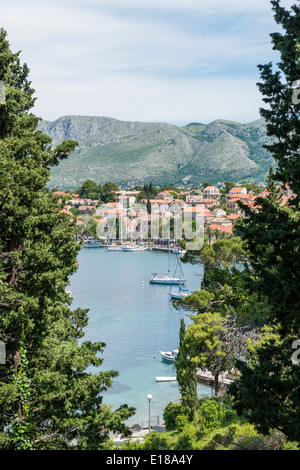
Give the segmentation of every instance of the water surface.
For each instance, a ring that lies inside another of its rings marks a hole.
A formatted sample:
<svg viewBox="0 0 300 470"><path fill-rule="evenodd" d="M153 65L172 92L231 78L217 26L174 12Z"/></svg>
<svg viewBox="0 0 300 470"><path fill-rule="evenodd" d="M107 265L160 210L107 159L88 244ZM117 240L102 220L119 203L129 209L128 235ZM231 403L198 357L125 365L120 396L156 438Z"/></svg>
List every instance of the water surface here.
<svg viewBox="0 0 300 470"><path fill-rule="evenodd" d="M181 317L185 319L186 325L190 323L188 312L175 309L168 295L170 286L149 284L149 276L155 272L168 272L170 260L171 273L176 269L177 255L153 251L139 252L109 252L104 248L98 249L82 249L78 255L79 269L71 280L73 307L89 308L89 320L84 340L99 341L106 343L102 356L104 360L100 370L115 370L119 372L119 376L113 380L113 387L103 394L104 402L112 405L114 410L124 403L136 408L136 414L127 421L129 425L137 423L147 425L149 404L146 398L147 394L152 394L151 409L152 423L162 422L162 413L168 402L180 400L180 395L177 382L155 382L155 376L176 376L175 365L162 362L159 351L169 351L179 346L179 333ZM196 291L200 288L203 270L200 265L183 264L182 268L186 279L186 288ZM211 395L211 387L199 385L199 395ZM178 291L178 286L172 286L172 290Z"/></svg>

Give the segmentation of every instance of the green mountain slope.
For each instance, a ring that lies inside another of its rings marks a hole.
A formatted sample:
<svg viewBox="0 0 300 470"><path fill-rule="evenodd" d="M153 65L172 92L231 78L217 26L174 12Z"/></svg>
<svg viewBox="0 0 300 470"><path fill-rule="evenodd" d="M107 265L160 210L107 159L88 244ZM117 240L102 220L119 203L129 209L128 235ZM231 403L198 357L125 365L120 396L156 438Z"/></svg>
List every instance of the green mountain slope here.
<svg viewBox="0 0 300 470"><path fill-rule="evenodd" d="M242 124L230 121L218 120L208 124L192 123L183 127L162 123L148 123L120 121L112 118L104 117L64 116L53 122L41 121L39 128L53 139L53 145L69 139L78 141L79 145L67 160L61 162L59 166L53 169L51 175L51 187L76 189L85 179L93 179L97 184L112 181L124 186L131 186L152 182L157 185L188 184L195 185L206 179L214 183L228 179L239 181L264 181L270 164L274 164L273 160L262 147L267 140L264 122L260 120L247 124Z"/></svg>

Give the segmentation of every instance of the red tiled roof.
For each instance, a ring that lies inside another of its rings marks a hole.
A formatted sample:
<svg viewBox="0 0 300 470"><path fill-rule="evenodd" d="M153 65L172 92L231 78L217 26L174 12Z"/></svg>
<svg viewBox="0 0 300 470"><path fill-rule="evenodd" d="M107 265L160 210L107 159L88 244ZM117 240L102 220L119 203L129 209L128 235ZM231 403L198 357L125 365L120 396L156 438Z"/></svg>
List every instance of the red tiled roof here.
<svg viewBox="0 0 300 470"><path fill-rule="evenodd" d="M222 232L228 233L232 233L232 230L233 226L231 225L226 226L215 224L211 224L209 227L213 230L220 230Z"/></svg>

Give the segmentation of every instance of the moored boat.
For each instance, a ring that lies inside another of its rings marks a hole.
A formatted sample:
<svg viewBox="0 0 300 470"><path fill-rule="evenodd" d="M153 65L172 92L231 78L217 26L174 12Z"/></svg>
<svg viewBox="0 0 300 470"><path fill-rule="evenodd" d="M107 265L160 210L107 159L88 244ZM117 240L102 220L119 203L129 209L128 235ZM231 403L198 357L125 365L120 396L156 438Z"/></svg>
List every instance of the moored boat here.
<svg viewBox="0 0 300 470"><path fill-rule="evenodd" d="M163 361L168 362L174 363L176 360L178 353L178 348L177 348L172 351L166 351L168 352L162 351L160 351L161 356Z"/></svg>
<svg viewBox="0 0 300 470"><path fill-rule="evenodd" d="M111 245L107 247L107 251L122 251L122 246L118 245Z"/></svg>
<svg viewBox="0 0 300 470"><path fill-rule="evenodd" d="M155 377L156 382L166 382L175 381L177 380L176 376L171 376L173 377Z"/></svg>
<svg viewBox="0 0 300 470"><path fill-rule="evenodd" d="M174 285L181 285L185 284L185 279L173 277L165 274L161 274L155 273L150 276L149 282L153 284L157 284Z"/></svg>
<svg viewBox="0 0 300 470"><path fill-rule="evenodd" d="M83 245L84 248L100 248L100 242L99 240L91 239L86 239L88 240L84 240Z"/></svg>
<svg viewBox="0 0 300 470"><path fill-rule="evenodd" d="M139 251L147 251L148 249L148 248L141 245L127 245L122 248L122 251L128 252Z"/></svg>
<svg viewBox="0 0 300 470"><path fill-rule="evenodd" d="M194 292L187 290L189 289L182 289L180 286L178 292L169 292L168 294L170 295L171 299L180 300L187 296L192 294Z"/></svg>

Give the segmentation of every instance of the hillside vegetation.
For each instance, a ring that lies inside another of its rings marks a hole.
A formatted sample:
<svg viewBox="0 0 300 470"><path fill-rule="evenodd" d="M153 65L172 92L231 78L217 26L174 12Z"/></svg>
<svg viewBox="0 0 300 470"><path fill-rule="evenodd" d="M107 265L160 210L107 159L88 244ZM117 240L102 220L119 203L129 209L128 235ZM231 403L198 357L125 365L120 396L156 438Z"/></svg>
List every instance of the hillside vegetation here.
<svg viewBox="0 0 300 470"><path fill-rule="evenodd" d="M61 189L76 187L87 179L93 179L97 184L112 180L119 185L130 186L152 182L159 186L190 184L195 185L205 179L215 184L219 181L231 179L241 182L251 181L256 182L264 181L270 165L275 163L272 158L262 147L268 140L264 123L261 119L248 124L242 124L230 121L218 120L208 124L194 123L181 127L164 123L149 123L121 121L107 117L65 116L53 122L41 121L39 128L53 139L53 146L70 139L78 141L78 146L72 153L69 159L63 161L51 171L51 185Z"/></svg>

